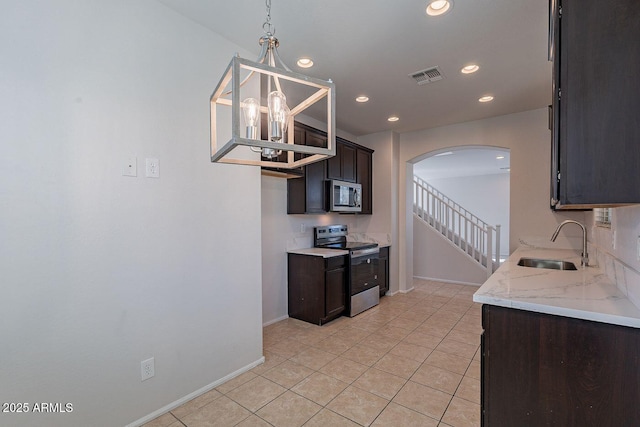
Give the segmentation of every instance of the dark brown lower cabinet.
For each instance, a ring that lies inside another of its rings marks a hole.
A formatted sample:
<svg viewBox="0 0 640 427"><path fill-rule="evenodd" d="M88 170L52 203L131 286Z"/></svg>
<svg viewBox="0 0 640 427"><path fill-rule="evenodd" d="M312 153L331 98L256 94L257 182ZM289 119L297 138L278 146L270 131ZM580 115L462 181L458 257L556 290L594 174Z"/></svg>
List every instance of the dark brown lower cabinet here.
<svg viewBox="0 0 640 427"><path fill-rule="evenodd" d="M482 322L484 330L481 341L482 351L481 365L482 375L481 393L482 411L482 425L488 427L563 426L640 426L640 329L488 305L483 305Z"/></svg>
<svg viewBox="0 0 640 427"><path fill-rule="evenodd" d="M340 256L325 258L318 256L288 253L288 311L289 317L320 325L324 324L340 316L344 313L346 306L347 256Z"/></svg>

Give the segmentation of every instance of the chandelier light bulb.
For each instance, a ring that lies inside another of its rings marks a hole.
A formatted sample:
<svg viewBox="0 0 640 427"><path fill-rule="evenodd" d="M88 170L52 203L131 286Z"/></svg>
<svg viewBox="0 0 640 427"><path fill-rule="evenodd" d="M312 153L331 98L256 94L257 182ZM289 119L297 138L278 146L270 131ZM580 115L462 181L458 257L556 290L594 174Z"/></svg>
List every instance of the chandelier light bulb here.
<svg viewBox="0 0 640 427"><path fill-rule="evenodd" d="M245 121L246 129L246 139L257 139L257 132L258 124L260 113L260 106L258 101L254 98L248 98L243 101L242 106L243 113Z"/></svg>
<svg viewBox="0 0 640 427"><path fill-rule="evenodd" d="M282 92L274 91L268 95L268 105L270 128L270 137L271 141L278 142L282 140L287 120L288 120L288 108L286 104L286 97Z"/></svg>

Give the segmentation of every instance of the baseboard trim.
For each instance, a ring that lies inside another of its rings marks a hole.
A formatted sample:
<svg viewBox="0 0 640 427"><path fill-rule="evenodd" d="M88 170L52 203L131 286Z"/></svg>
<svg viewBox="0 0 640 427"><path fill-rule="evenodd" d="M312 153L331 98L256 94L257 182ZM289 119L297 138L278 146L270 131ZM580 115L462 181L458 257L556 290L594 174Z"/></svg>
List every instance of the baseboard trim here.
<svg viewBox="0 0 640 427"><path fill-rule="evenodd" d="M418 276L414 276L413 275L414 279L428 280L447 283L463 285L470 286L479 287L483 284L477 283L467 282L451 280L439 278L426 277Z"/></svg>
<svg viewBox="0 0 640 427"><path fill-rule="evenodd" d="M415 288L416 287L411 287L411 288L404 290L400 290L397 292L403 293L401 294L406 294L414 290Z"/></svg>
<svg viewBox="0 0 640 427"><path fill-rule="evenodd" d="M238 376L265 362L265 358L263 355L261 358L241 368L222 378L199 389L153 412L125 426L128 427L139 427L156 418L205 393L213 389L229 380Z"/></svg>
<svg viewBox="0 0 640 427"><path fill-rule="evenodd" d="M263 328L270 325L286 319L290 317L287 315L285 315L278 318L271 320L268 321L262 324Z"/></svg>

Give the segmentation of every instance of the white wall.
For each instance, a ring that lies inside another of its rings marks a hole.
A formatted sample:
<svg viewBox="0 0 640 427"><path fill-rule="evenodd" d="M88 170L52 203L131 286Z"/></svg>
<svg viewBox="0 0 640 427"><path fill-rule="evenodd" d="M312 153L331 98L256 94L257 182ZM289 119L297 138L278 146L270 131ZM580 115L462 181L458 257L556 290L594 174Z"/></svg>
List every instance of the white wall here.
<svg viewBox="0 0 640 427"><path fill-rule="evenodd" d="M509 197L510 177L509 173L434 179L430 178L427 182L452 200L469 210L480 219L493 226L501 224L501 230L500 248L501 254L506 255L510 254L509 247Z"/></svg>
<svg viewBox="0 0 640 427"><path fill-rule="evenodd" d="M382 132L359 137L357 143L374 150L373 161L373 214L369 218L364 232L381 240L386 235L390 235L389 293L393 294L398 291L399 252L398 247L398 167L399 145L399 135L392 132Z"/></svg>
<svg viewBox="0 0 640 427"><path fill-rule="evenodd" d="M209 96L237 47L153 1L85 1L80 2L4 1L0 18L0 114L3 118L0 133L0 269L2 273L0 305L0 402L72 402L72 414L0 414L2 426L117 426L133 422L260 360L262 353L261 323L260 176L256 168L209 163ZM144 178L144 157L160 159L160 179ZM141 383L140 361L155 356L155 377ZM122 177L121 170L128 156L138 156L138 177Z"/></svg>
<svg viewBox="0 0 640 427"><path fill-rule="evenodd" d="M415 215L414 217L413 276L418 278L464 284L481 285L487 278L487 269L471 258L463 251L455 246L444 236Z"/></svg>
<svg viewBox="0 0 640 427"><path fill-rule="evenodd" d="M550 133L548 126L548 110L545 108L476 121L413 132L400 134L400 180L405 179L404 190L411 187L413 164L427 153L446 148L460 146L463 140L465 146L492 146L511 149L510 213L510 251L516 250L520 237L535 236L549 236L562 220L569 218L584 221L583 212L568 212L554 213L549 209ZM410 288L413 275L413 234L412 193L408 191L399 191L400 224L399 242L401 264L399 277L401 290ZM567 234L575 231L567 229Z"/></svg>

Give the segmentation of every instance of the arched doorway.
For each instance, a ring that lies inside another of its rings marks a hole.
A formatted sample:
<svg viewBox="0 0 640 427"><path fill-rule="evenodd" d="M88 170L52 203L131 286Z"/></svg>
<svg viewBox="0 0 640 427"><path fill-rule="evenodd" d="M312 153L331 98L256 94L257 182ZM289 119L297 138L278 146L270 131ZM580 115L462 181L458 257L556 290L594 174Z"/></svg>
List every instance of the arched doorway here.
<svg viewBox="0 0 640 427"><path fill-rule="evenodd" d="M502 147L482 146L458 146L429 152L412 159L413 170L410 183L413 201L413 277L467 284L481 284L509 254L509 224L510 150Z"/></svg>

